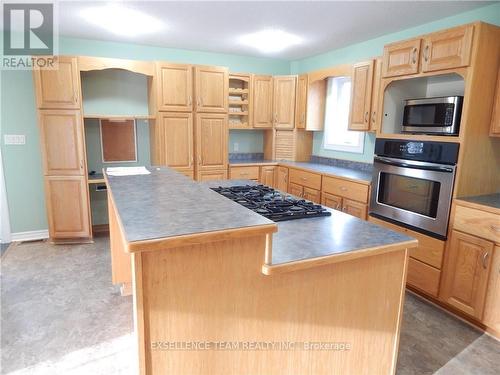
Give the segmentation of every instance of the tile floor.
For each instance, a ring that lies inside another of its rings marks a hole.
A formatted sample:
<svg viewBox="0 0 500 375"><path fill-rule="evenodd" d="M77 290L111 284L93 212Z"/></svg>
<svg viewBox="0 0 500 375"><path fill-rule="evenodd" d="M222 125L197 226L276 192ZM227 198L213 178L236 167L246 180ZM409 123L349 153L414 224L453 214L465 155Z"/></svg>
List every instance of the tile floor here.
<svg viewBox="0 0 500 375"><path fill-rule="evenodd" d="M41 242L14 244L3 254L1 261L1 345L2 373L19 375L32 374L134 374L135 345L132 335L132 297L120 297L118 288L110 284L110 260L107 237L101 237L93 244L73 246L56 246ZM500 360L500 343L407 292L404 315L397 375L419 374L472 374L476 375L499 374Z"/></svg>

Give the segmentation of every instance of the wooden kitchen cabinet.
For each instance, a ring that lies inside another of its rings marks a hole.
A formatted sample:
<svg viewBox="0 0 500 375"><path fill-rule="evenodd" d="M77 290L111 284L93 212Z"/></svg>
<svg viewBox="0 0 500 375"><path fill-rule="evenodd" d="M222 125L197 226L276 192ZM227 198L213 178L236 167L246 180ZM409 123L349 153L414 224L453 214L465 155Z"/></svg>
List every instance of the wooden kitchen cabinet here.
<svg viewBox="0 0 500 375"><path fill-rule="evenodd" d="M295 112L296 90L296 81L297 77L293 75L294 76L275 76L274 79L273 109L274 113L274 127L277 129L293 129L295 125Z"/></svg>
<svg viewBox="0 0 500 375"><path fill-rule="evenodd" d="M494 330L497 335L500 334L500 246L495 246L493 252L491 263L491 268L484 311L483 323Z"/></svg>
<svg viewBox="0 0 500 375"><path fill-rule="evenodd" d="M227 68L210 66L196 66L194 70L195 72L195 109L197 112L218 113L228 113L229 72Z"/></svg>
<svg viewBox="0 0 500 375"><path fill-rule="evenodd" d="M36 94L36 101L38 109L80 109L81 103L80 77L77 65L77 57L72 57L59 56L55 58L58 64L57 69L52 70L46 69L33 69L34 79Z"/></svg>
<svg viewBox="0 0 500 375"><path fill-rule="evenodd" d="M419 68L421 41L420 37L410 40L392 43L384 46L383 56L382 77L390 77L414 74L418 72Z"/></svg>
<svg viewBox="0 0 500 375"><path fill-rule="evenodd" d="M382 102L380 92L381 88L382 68L382 58L377 58L374 63L374 70L372 91L371 100L371 109L369 131L374 132L381 127L382 118L381 114L383 111L382 106Z"/></svg>
<svg viewBox="0 0 500 375"><path fill-rule="evenodd" d="M273 76L254 75L253 80L253 128L273 128Z"/></svg>
<svg viewBox="0 0 500 375"><path fill-rule="evenodd" d="M225 170L199 170L197 176L197 181L202 181L200 182L206 181L219 180L223 180L227 179L227 171Z"/></svg>
<svg viewBox="0 0 500 375"><path fill-rule="evenodd" d="M196 137L197 173L200 178L199 171L214 170L225 170L227 176L228 156L227 148L228 140L228 127L226 114L197 114L195 127Z"/></svg>
<svg viewBox="0 0 500 375"><path fill-rule="evenodd" d="M191 65L179 64L157 63L156 67L157 81L157 98L159 111L172 111L191 112L193 108L192 99L193 101L193 69Z"/></svg>
<svg viewBox="0 0 500 375"><path fill-rule="evenodd" d="M491 258L494 246L492 242L477 237L454 230L452 231L445 257L440 294L440 299L467 314L480 320L482 319L485 301L488 280L491 267Z"/></svg>
<svg viewBox="0 0 500 375"><path fill-rule="evenodd" d="M49 226L49 234L51 239L57 240L73 238L91 237L90 213L89 204L88 189L85 176L47 176L45 179L45 192Z"/></svg>
<svg viewBox="0 0 500 375"><path fill-rule="evenodd" d="M347 199L343 199L342 204L342 211L348 214L359 218L366 221L368 206L364 204L351 200Z"/></svg>
<svg viewBox="0 0 500 375"><path fill-rule="evenodd" d="M276 166L261 166L260 169L260 183L267 186L272 187L276 186L275 185Z"/></svg>
<svg viewBox="0 0 500 375"><path fill-rule="evenodd" d="M171 112L160 114L159 124L164 150L164 159L160 164L166 165L180 171L193 171L194 166L193 143L193 113Z"/></svg>
<svg viewBox="0 0 500 375"><path fill-rule="evenodd" d="M472 40L474 28L472 24L432 33L424 36L423 41L421 57L422 71L425 72L441 70L468 66L470 63Z"/></svg>
<svg viewBox="0 0 500 375"><path fill-rule="evenodd" d="M303 195L304 199L311 201L318 204L321 204L321 194L320 190L312 189L313 188L304 187L303 190Z"/></svg>
<svg viewBox="0 0 500 375"><path fill-rule="evenodd" d="M500 137L500 66L497 74L496 91L494 100L493 105L492 117L491 121L490 134L492 136Z"/></svg>
<svg viewBox="0 0 500 375"><path fill-rule="evenodd" d="M307 106L308 84L308 78L307 74L303 74L298 76L297 85L296 99L295 122L295 127L298 129L306 129L307 111Z"/></svg>
<svg viewBox="0 0 500 375"><path fill-rule="evenodd" d="M304 189L303 186L290 182L289 181L288 188L288 193L300 198L303 196Z"/></svg>
<svg viewBox="0 0 500 375"><path fill-rule="evenodd" d="M369 130L370 124L371 103L373 79L374 61L370 59L369 61L358 63L353 65L352 75L351 98L348 129L357 131Z"/></svg>
<svg viewBox="0 0 500 375"><path fill-rule="evenodd" d="M342 210L342 197L341 197L331 194L323 192L321 195L321 204L328 207L338 210Z"/></svg>
<svg viewBox="0 0 500 375"><path fill-rule="evenodd" d="M258 181L260 177L260 171L259 166L230 166L229 171L229 178L232 179L245 179Z"/></svg>
<svg viewBox="0 0 500 375"><path fill-rule="evenodd" d="M81 115L80 111L68 110L39 110L39 116L40 136L44 174L47 175L85 175L85 152L84 139Z"/></svg>
<svg viewBox="0 0 500 375"><path fill-rule="evenodd" d="M288 177L289 171L287 167L279 166L277 168L276 180L275 182L276 188L282 192L287 192L288 190Z"/></svg>

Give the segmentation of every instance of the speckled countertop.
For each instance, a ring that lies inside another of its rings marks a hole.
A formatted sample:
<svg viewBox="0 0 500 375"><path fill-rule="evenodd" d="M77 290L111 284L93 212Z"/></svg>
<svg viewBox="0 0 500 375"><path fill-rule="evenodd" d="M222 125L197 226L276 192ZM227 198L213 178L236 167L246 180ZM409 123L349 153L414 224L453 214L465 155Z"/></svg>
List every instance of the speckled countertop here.
<svg viewBox="0 0 500 375"><path fill-rule="evenodd" d="M238 160L230 161L229 164L235 166L260 165L268 165L279 164L284 166L300 168L323 174L330 175L336 177L341 177L370 184L372 179L372 174L369 172L351 168L340 167L317 163L309 162L297 162L287 161L265 160L259 159L253 160Z"/></svg>
<svg viewBox="0 0 500 375"><path fill-rule="evenodd" d="M359 251L375 247L390 245L413 240L413 238L357 218L339 211L326 208L333 214L327 217L309 218L278 222L278 232L273 234L272 255L272 265L276 265L308 259L343 254L347 252ZM246 180L221 180L219 181L209 181L201 184L211 187L243 185L256 183Z"/></svg>
<svg viewBox="0 0 500 375"><path fill-rule="evenodd" d="M108 189L110 190L128 242L149 240L163 238L263 225L275 225L272 221L230 200L211 190L207 186L195 182L181 174L169 168L153 168L148 168L152 173L148 175L124 176L117 177L107 175Z"/></svg>
<svg viewBox="0 0 500 375"><path fill-rule="evenodd" d="M500 210L500 193L496 193L492 194L475 196L460 197L456 199L467 202L468 202L479 205L489 207L493 209Z"/></svg>

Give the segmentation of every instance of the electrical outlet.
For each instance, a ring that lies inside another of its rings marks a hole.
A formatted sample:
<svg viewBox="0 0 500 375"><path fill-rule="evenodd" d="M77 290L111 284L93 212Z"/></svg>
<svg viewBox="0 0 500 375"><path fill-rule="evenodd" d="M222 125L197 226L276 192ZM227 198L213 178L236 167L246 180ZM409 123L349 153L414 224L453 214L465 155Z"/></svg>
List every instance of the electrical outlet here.
<svg viewBox="0 0 500 375"><path fill-rule="evenodd" d="M6 134L5 136L4 134L4 144L7 145L25 145L26 141L25 135L15 135L9 134L11 135Z"/></svg>
<svg viewBox="0 0 500 375"><path fill-rule="evenodd" d="M239 143L235 142L233 146L234 151L237 152L239 151Z"/></svg>

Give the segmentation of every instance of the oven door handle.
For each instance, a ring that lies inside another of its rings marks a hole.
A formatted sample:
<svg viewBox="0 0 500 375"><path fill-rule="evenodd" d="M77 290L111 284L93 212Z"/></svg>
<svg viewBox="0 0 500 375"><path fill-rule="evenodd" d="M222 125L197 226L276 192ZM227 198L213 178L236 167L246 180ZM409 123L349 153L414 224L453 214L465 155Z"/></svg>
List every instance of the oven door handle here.
<svg viewBox="0 0 500 375"><path fill-rule="evenodd" d="M409 168L426 170L442 172L453 173L456 167L451 166L433 163L414 161L402 161L399 159L384 157L375 156L374 160L382 163L396 166L401 167Z"/></svg>

